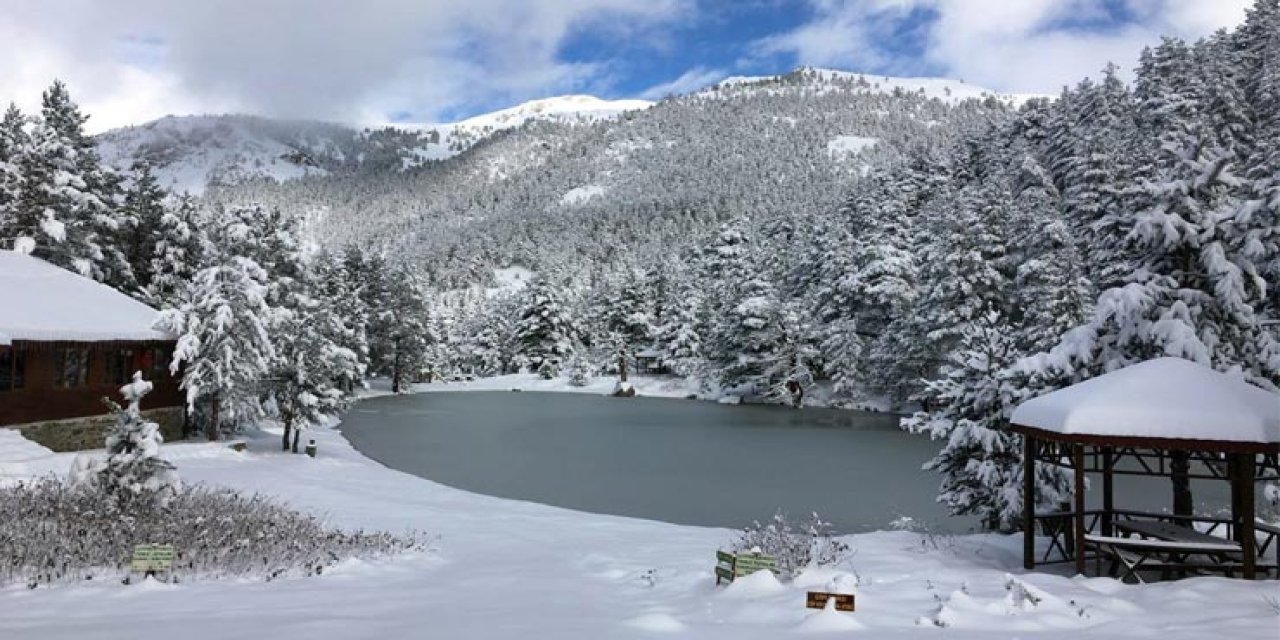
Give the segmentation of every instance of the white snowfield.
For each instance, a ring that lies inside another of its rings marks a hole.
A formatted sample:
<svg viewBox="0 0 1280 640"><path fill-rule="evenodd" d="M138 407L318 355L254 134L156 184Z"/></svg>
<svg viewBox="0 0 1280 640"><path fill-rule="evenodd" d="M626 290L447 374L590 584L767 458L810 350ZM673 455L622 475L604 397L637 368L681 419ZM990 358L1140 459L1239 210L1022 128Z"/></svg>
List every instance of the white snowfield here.
<svg viewBox="0 0 1280 640"><path fill-rule="evenodd" d="M653 106L653 102L642 100L606 100L588 95L566 95L533 100L508 108L472 117L458 122L456 126L473 129L494 129L515 128L532 119L549 119L570 122L589 122L604 119L612 119L627 111L643 110Z"/></svg>
<svg viewBox="0 0 1280 640"><path fill-rule="evenodd" d="M7 640L268 639L277 640L441 638L448 640L502 638L573 640L673 637L755 640L846 633L868 638L1152 638L1186 640L1223 637L1274 640L1279 617L1267 599L1280 597L1280 582L1201 578L1142 586L1122 585L1111 579L1074 579L1047 573L1021 573L1018 536L974 535L943 539L935 547L909 532L884 532L847 537L856 553L838 568L807 571L792 583L781 584L769 574L757 574L727 587L714 586L714 551L735 537L732 531L597 515L467 493L379 466L352 449L337 430L316 430L306 434L319 440L318 458L277 453L278 434L266 433L250 438L248 452L237 453L217 444L176 444L163 447L186 481L213 483L272 495L349 528L416 529L439 536L434 552L406 557L344 563L319 577L282 580L163 584L89 583L31 590L19 585L0 588L0 638ZM806 590L856 592L857 613L805 610ZM49 454L27 468L64 472L73 455Z"/></svg>
<svg viewBox="0 0 1280 640"><path fill-rule="evenodd" d="M88 342L118 340L172 340L172 336L151 328L158 316L157 311L107 286L25 254L0 249L0 290L3 294L3 301L0 305L0 346L17 340L40 341L69 340Z"/></svg>
<svg viewBox="0 0 1280 640"><path fill-rule="evenodd" d="M1181 358L1165 357L1136 364L1030 400L1020 405L1011 416L1011 423L1067 434L1219 440L1237 442L1280 443L1280 395L1249 384L1240 379Z"/></svg>

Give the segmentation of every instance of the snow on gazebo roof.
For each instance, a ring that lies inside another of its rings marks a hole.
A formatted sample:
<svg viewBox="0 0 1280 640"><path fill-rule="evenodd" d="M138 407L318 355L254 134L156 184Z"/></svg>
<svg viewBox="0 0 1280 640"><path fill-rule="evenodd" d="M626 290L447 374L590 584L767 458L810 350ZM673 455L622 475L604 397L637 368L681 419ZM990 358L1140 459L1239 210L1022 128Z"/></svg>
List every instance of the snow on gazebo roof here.
<svg viewBox="0 0 1280 640"><path fill-rule="evenodd" d="M1024 402L1015 409L1010 421L1014 425L1067 435L1260 443L1280 443L1280 396L1208 367L1180 358L1165 357L1136 364Z"/></svg>
<svg viewBox="0 0 1280 640"><path fill-rule="evenodd" d="M0 345L8 345L15 341L79 341L83 342L173 340L173 336L151 328L158 315L156 310L110 287L22 253L0 250Z"/></svg>

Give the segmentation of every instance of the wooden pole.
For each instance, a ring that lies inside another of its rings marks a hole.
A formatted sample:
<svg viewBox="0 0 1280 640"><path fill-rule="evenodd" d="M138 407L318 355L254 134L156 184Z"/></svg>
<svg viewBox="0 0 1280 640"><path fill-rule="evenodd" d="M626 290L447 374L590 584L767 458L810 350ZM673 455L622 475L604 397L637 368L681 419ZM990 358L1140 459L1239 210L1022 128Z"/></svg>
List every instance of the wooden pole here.
<svg viewBox="0 0 1280 640"><path fill-rule="evenodd" d="M1074 484L1073 535L1075 543L1074 555L1076 574L1084 574L1086 565L1085 550L1085 494L1084 449L1082 444L1073 444L1072 457L1074 472Z"/></svg>
<svg viewBox="0 0 1280 640"><path fill-rule="evenodd" d="M1102 450L1103 474L1103 511L1101 523L1101 531L1103 536L1113 536L1114 487L1113 458L1113 449L1105 446Z"/></svg>
<svg viewBox="0 0 1280 640"><path fill-rule="evenodd" d="M1239 514L1237 518L1237 537L1242 547L1243 555L1243 578L1250 580L1256 579L1256 551L1254 495L1255 455L1251 453L1237 454L1237 478L1233 481L1239 483Z"/></svg>
<svg viewBox="0 0 1280 640"><path fill-rule="evenodd" d="M1035 479L1034 475L1035 453L1035 439L1028 434L1023 436L1024 442L1023 493L1023 540L1024 568L1028 570L1035 568Z"/></svg>

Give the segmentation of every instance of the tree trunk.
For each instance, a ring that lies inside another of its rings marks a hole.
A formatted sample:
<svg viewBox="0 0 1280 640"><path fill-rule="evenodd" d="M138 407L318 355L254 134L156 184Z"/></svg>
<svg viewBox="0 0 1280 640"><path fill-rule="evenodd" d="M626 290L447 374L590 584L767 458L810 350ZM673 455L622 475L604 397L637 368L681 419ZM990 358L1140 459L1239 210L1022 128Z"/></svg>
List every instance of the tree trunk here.
<svg viewBox="0 0 1280 640"><path fill-rule="evenodd" d="M300 437L301 429L295 429L293 434L292 449L292 453L298 453L298 448Z"/></svg>
<svg viewBox="0 0 1280 640"><path fill-rule="evenodd" d="M393 393L399 393L401 389L401 361L400 338L394 339L394 347L392 379L392 389Z"/></svg>
<svg viewBox="0 0 1280 640"><path fill-rule="evenodd" d="M217 393L211 397L210 405L210 409L205 426L206 436L209 441L214 441L218 440L220 427L220 404Z"/></svg>
<svg viewBox="0 0 1280 640"><path fill-rule="evenodd" d="M619 362L620 382L628 382L628 376L625 347L619 349Z"/></svg>
<svg viewBox="0 0 1280 640"><path fill-rule="evenodd" d="M291 414L286 413L282 416L283 420L284 428L282 439L282 451L288 451L290 444L290 436L292 429L292 424L293 420Z"/></svg>
<svg viewBox="0 0 1280 640"><path fill-rule="evenodd" d="M1187 453L1175 451L1171 454L1171 477L1173 489L1173 515L1188 516L1193 515L1194 506L1189 477L1189 457Z"/></svg>

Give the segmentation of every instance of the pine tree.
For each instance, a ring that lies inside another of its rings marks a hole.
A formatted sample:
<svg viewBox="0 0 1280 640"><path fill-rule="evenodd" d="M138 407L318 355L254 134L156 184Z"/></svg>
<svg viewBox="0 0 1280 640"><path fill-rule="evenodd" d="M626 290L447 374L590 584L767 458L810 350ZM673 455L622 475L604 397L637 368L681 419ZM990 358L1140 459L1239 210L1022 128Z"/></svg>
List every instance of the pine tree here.
<svg viewBox="0 0 1280 640"><path fill-rule="evenodd" d="M21 164L24 155L30 152L29 141L25 127L26 119L12 102L0 123L0 249L14 249L14 241L17 237L18 209L22 184Z"/></svg>
<svg viewBox="0 0 1280 640"><path fill-rule="evenodd" d="M174 355L173 368L183 367L182 388L186 391L188 406L200 414L208 438L212 440L261 416L261 385L275 356L270 330L277 314L266 302L271 289L268 273L245 253L251 253L255 242L252 228L240 215L230 215L216 223L211 231L211 246L217 248L208 265L197 272L174 306L162 312L159 325L179 337Z"/></svg>
<svg viewBox="0 0 1280 640"><path fill-rule="evenodd" d="M124 191L123 201L117 216L119 228L115 236L117 244L128 262L136 285L144 292L151 289L155 278L154 261L159 250L158 244L166 233L164 217L168 213L165 201L167 194L159 185L152 173L150 165L145 162L136 162L133 167L132 183Z"/></svg>
<svg viewBox="0 0 1280 640"><path fill-rule="evenodd" d="M522 357L532 370L541 372L545 376L554 377L559 368L575 353L580 334L576 324L567 314L562 301L562 295L556 287L544 278L538 277L528 284L524 293L520 312L514 330L517 346L517 355Z"/></svg>
<svg viewBox="0 0 1280 640"><path fill-rule="evenodd" d="M180 484L174 466L158 455L163 439L158 425L143 418L140 411L140 400L153 389L153 384L142 379L141 372L135 372L131 383L125 385L119 391L128 403L123 408L111 402L117 421L106 437L106 449L108 456L105 461L95 461L87 465L79 464L73 471L73 481L98 486L123 501L142 499L163 498L164 492L176 490Z"/></svg>
<svg viewBox="0 0 1280 640"><path fill-rule="evenodd" d="M184 289L194 278L195 273L203 267L209 250L207 237L202 228L202 221L192 196L184 195L165 206L154 234L154 239L148 267L141 271L149 277L145 291L147 301L153 306L164 309L175 304Z"/></svg>

